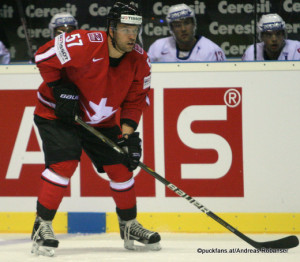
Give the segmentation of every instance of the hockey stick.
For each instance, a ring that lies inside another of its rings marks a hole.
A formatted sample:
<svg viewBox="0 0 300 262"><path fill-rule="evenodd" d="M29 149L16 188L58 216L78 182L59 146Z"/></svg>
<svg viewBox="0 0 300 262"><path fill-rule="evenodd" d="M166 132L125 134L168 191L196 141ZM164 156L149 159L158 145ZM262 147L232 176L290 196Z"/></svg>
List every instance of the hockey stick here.
<svg viewBox="0 0 300 262"><path fill-rule="evenodd" d="M32 48L32 44L28 33L26 21L25 15L23 10L23 6L21 0L16 0L20 18L24 32L27 46L28 52L28 54L30 58L30 63L33 63L34 61L34 54Z"/></svg>
<svg viewBox="0 0 300 262"><path fill-rule="evenodd" d="M144 170L162 183L178 195L184 198L193 205L227 229L242 239L255 248L259 250L268 249L287 249L292 248L298 246L299 242L298 238L294 235L290 236L280 239L271 241L263 242L258 242L251 239L233 227L229 224L200 203L196 200L184 192L176 186L164 178L147 166L140 161L138 166ZM76 116L75 121L83 127L102 140L106 144L108 145L116 151L121 154L126 154L121 148L108 138L106 137L100 132L91 126L87 124L82 120Z"/></svg>
<svg viewBox="0 0 300 262"><path fill-rule="evenodd" d="M257 59L257 45L256 47L257 41L257 26L256 28L257 22L257 0L254 0L254 26L255 24L254 29L254 61L258 60Z"/></svg>

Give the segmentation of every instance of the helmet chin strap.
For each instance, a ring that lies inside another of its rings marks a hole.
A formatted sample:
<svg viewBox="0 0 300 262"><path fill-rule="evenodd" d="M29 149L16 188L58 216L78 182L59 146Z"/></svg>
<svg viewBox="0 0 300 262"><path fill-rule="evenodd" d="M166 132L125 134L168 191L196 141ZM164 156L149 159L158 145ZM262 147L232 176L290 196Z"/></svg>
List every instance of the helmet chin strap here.
<svg viewBox="0 0 300 262"><path fill-rule="evenodd" d="M117 49L116 44L116 42L114 38L114 34L113 32L113 36L109 35L111 39L112 45L115 49Z"/></svg>
<svg viewBox="0 0 300 262"><path fill-rule="evenodd" d="M114 38L114 28L113 30L114 27L109 26L109 27L112 31L113 32L113 36L110 34L110 30L108 29L107 31L109 32L107 32L109 37L110 37L112 43L113 49L114 47L117 51L116 42Z"/></svg>

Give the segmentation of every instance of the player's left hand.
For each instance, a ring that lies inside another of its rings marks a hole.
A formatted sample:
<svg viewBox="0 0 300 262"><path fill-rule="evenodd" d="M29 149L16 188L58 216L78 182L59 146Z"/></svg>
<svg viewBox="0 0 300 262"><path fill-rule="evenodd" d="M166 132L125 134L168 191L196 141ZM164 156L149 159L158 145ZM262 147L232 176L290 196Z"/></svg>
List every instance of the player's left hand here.
<svg viewBox="0 0 300 262"><path fill-rule="evenodd" d="M141 140L139 137L139 132L134 132L134 133L127 135L125 135L118 139L117 144L127 153L127 157L125 162L124 164L128 167L129 171L132 171L136 169L139 163L139 161L141 157L142 151L141 144Z"/></svg>

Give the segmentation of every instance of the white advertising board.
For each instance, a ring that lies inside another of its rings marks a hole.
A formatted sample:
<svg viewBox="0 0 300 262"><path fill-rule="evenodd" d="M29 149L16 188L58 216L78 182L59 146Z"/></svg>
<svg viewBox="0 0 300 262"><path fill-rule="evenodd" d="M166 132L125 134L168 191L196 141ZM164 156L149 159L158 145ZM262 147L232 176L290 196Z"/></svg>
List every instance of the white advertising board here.
<svg viewBox="0 0 300 262"><path fill-rule="evenodd" d="M300 86L300 62L240 63L222 63L168 64L154 64L152 68L152 105L143 118L139 128L143 135L144 145L144 162L162 176L215 212L300 212L300 192L299 188L300 152ZM41 142L33 122L32 115L36 101L36 89L42 81L35 66L0 66L0 112L2 120L0 131L1 152L0 187L0 211L35 211L40 174L43 169L43 155L41 149ZM60 206L60 211L83 211L112 212L116 209L110 195L106 177L97 175L84 155L81 164L72 178L70 190ZM198 212L194 207L181 198L176 196L162 184L148 175L137 170L136 181L139 212Z"/></svg>

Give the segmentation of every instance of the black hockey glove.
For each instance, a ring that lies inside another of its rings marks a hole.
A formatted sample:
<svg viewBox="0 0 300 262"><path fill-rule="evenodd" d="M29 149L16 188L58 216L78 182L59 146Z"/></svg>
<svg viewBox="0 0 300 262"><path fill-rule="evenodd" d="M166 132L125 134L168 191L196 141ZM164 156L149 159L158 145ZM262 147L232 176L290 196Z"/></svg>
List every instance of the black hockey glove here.
<svg viewBox="0 0 300 262"><path fill-rule="evenodd" d="M65 122L69 123L73 123L76 115L79 115L79 98L77 88L73 83L66 83L58 85L57 85L53 87L53 93L54 97L56 100L55 115L59 118Z"/></svg>
<svg viewBox="0 0 300 262"><path fill-rule="evenodd" d="M129 135L128 134L128 139L123 136L119 139L117 143L119 147L121 147L127 154L126 158L124 159L124 163L128 168L129 171L132 171L136 169L139 163L139 161L141 157L142 151L141 144L141 140L139 137L139 132L135 132Z"/></svg>

